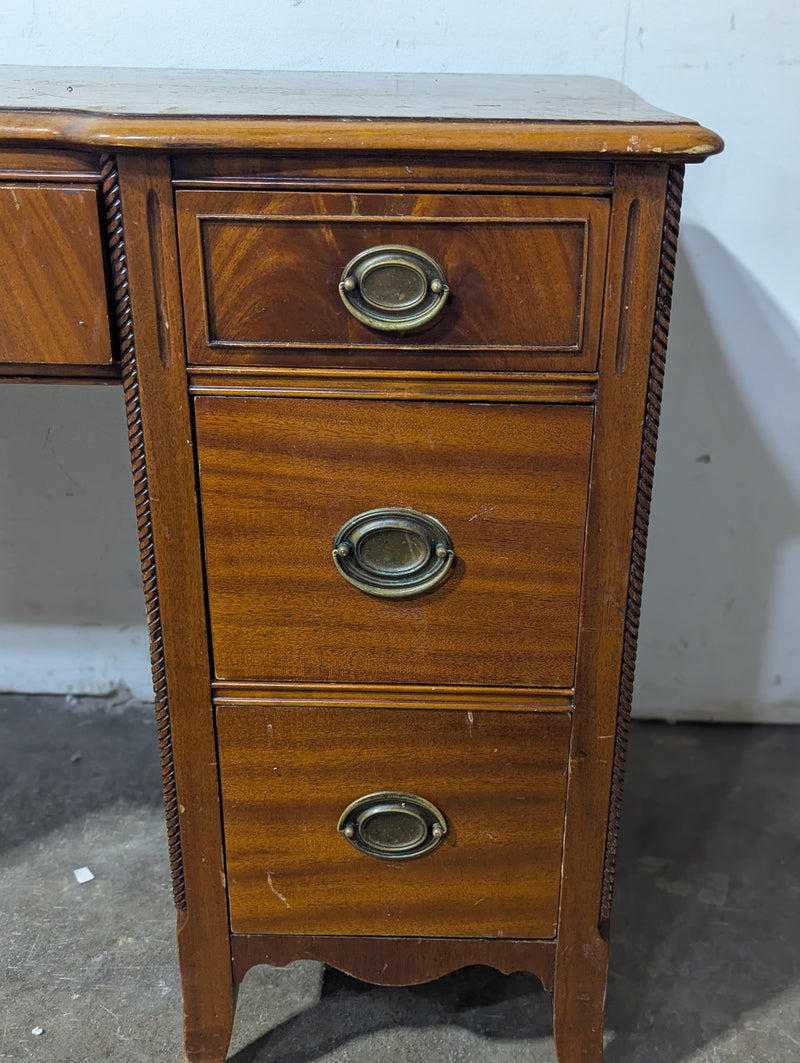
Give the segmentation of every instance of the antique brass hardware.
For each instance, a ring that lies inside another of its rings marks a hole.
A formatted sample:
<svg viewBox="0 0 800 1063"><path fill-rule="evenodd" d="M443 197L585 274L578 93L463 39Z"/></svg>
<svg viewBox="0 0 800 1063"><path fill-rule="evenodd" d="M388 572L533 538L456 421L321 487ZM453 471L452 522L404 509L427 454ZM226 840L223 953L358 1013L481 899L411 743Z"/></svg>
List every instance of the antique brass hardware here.
<svg viewBox="0 0 800 1063"><path fill-rule="evenodd" d="M344 578L359 589L373 596L395 598L415 596L433 588L445 578L453 563L454 553L452 541L445 527L435 518L408 508L385 508L366 511L348 520L337 532L333 545L333 558L337 568Z"/></svg>
<svg viewBox="0 0 800 1063"><path fill-rule="evenodd" d="M414 794L390 791L368 794L351 803L343 812L336 828L350 844L360 852L382 859L407 859L429 853L441 843L447 832L447 824L443 815L432 803Z"/></svg>
<svg viewBox="0 0 800 1063"><path fill-rule="evenodd" d="M406 331L417 328L431 321L439 314L447 299L449 289L443 269L435 259L420 250L400 245L381 245L363 251L353 258L344 269L339 286L340 295L349 312L368 327L383 331Z"/></svg>

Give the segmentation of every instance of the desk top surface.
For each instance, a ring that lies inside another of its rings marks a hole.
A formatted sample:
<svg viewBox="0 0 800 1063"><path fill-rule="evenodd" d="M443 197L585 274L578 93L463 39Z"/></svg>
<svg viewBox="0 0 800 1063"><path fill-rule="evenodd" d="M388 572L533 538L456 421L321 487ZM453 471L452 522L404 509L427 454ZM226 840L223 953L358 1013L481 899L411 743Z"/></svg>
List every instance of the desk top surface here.
<svg viewBox="0 0 800 1063"><path fill-rule="evenodd" d="M653 107L619 82L602 78L516 75L228 71L0 66L0 138L9 141L57 141L92 146L184 149L238 147L419 149L423 147L472 150L544 151L563 154L652 155L700 160L722 148L719 138L693 121Z"/></svg>

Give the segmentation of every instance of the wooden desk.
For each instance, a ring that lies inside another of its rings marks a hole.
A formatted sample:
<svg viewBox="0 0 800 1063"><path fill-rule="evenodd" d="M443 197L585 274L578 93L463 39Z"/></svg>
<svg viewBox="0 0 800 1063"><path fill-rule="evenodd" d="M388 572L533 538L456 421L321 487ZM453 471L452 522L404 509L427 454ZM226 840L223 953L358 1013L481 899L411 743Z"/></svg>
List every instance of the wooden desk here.
<svg viewBox="0 0 800 1063"><path fill-rule="evenodd" d="M250 965L314 957L368 981L409 985L473 963L534 972L553 993L556 1046L561 1063L599 1063L615 856L646 539L684 165L721 150L719 138L692 122L651 108L619 84L596 79L4 69L0 71L0 372L9 379L121 380L125 393L153 667L184 999L186 1059L219 1063L227 1051L237 985Z"/></svg>

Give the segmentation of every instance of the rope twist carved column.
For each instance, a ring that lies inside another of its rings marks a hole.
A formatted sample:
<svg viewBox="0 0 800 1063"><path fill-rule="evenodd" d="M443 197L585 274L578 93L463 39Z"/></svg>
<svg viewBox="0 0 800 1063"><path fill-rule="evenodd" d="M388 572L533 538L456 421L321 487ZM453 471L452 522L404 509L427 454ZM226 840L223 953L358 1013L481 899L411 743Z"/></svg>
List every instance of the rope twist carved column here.
<svg viewBox="0 0 800 1063"><path fill-rule="evenodd" d="M155 713L160 754L174 903L179 910L186 910L186 900L168 699L147 475L138 380L118 174L115 157L106 154L101 160L101 187L105 214L116 321L116 333L119 346L131 461L143 583L150 643L152 676L155 696Z"/></svg>
<svg viewBox="0 0 800 1063"><path fill-rule="evenodd" d="M634 523L630 572L626 609L608 826L600 914L601 928L606 934L611 913L626 758L629 732L645 558L664 377L665 361L672 300L684 171L683 166L671 166L668 180L652 342Z"/></svg>

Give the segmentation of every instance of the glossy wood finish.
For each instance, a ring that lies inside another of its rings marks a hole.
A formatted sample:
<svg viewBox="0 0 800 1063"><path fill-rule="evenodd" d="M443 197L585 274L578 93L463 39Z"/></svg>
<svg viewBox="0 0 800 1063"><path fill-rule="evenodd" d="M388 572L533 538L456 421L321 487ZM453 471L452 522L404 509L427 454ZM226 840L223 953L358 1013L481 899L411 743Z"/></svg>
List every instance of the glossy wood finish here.
<svg viewBox="0 0 800 1063"><path fill-rule="evenodd" d="M0 184L38 196L46 207L29 212L48 279L63 243L80 268L96 254L115 319L111 348L121 354L150 633L182 979L187 1063L222 1063L227 1051L237 984L251 964L313 958L377 983L412 984L472 963L534 971L554 993L554 1031L559 1063L600 1063L613 875L681 184L680 166L721 150L720 138L692 122L651 108L620 86L595 79L490 78L465 76L44 71L0 69ZM389 342L346 320L335 289L352 232L376 242L411 232L435 244L456 282L451 316L424 333ZM457 568L436 592L404 602L376 602L341 580L330 557L332 534L355 511L394 503L443 516L456 544ZM355 852L335 831L334 817L360 792L389 785L416 789L444 805L452 830L439 850L392 866ZM10 287L32 323L33 356L61 356L46 337L51 289L19 282L35 257L14 245ZM0 376L109 378L115 364L0 361ZM60 311L85 321L79 299L99 286L60 284ZM105 232L82 242L92 200L101 188ZM224 804L229 860L225 865L221 800Z"/></svg>
<svg viewBox="0 0 800 1063"><path fill-rule="evenodd" d="M5 147L0 142L0 174L3 180L8 181L20 179L59 182L100 182L100 163L97 153L75 151Z"/></svg>
<svg viewBox="0 0 800 1063"><path fill-rule="evenodd" d="M293 354L280 348L302 348L304 364L425 369L594 369L596 359L604 275L608 201L586 197L427 196L189 191L177 194L189 360L196 363L290 364ZM444 269L451 293L437 320L423 329L400 336L368 328L347 311L337 290L344 268L357 253L385 243L410 246L432 256Z"/></svg>
<svg viewBox="0 0 800 1063"><path fill-rule="evenodd" d="M23 364L67 364L71 366L109 366L112 361L105 274L97 186L93 185L8 181L0 170L0 362Z"/></svg>
<svg viewBox="0 0 800 1063"><path fill-rule="evenodd" d="M441 166L441 156L429 150L400 150L391 153L326 151L250 155L226 152L181 154L173 157L173 178L176 188L264 189L315 190L354 187L360 190L426 190L444 192L474 192L478 185L483 191L500 192L536 191L540 193L607 194L613 185L614 166L608 161L575 161L512 153L494 156L492 171L487 172L482 156L461 151L448 152L447 168Z"/></svg>
<svg viewBox="0 0 800 1063"><path fill-rule="evenodd" d="M211 366L189 371L190 390L193 394L234 395L245 397L280 397L426 400L434 402L527 403L547 404L558 403L593 404L597 394L597 378L595 374L569 374L476 372L447 373L440 370L347 370L324 368L314 370L292 367L284 370L267 367L230 368L223 366Z"/></svg>
<svg viewBox="0 0 800 1063"><path fill-rule="evenodd" d="M553 155L571 158L611 159L621 161L636 155L646 159L660 153L664 163L700 162L722 150L723 142L715 133L691 123L660 127L649 124L529 121L398 120L378 124L372 119L298 119L287 128L286 118L203 118L188 116L124 116L115 119L53 111L43 123L41 116L15 110L10 117L0 112L0 135L10 139L119 150L156 151L224 151L237 139L244 150L273 152L324 151L334 145L339 151L427 151L434 140L442 150Z"/></svg>
<svg viewBox="0 0 800 1063"><path fill-rule="evenodd" d="M232 934L231 939L234 977L239 983L251 966L259 964L283 966L300 958L322 961L358 979L380 985L417 985L467 966L479 964L490 966L505 974L521 971L534 973L548 992L552 992L555 945L553 941L533 941L476 939L343 936L336 938L312 936L244 935Z"/></svg>
<svg viewBox="0 0 800 1063"><path fill-rule="evenodd" d="M459 711L465 713L477 710L488 711L520 712L533 710L544 711L569 711L573 706L573 690L500 687L474 687L449 685L423 686L415 685L362 683L350 685L339 683L300 684L296 683L240 683L217 680L212 684L215 702L219 707L230 704L282 705L308 709L340 707L371 709L378 707L398 709Z"/></svg>
<svg viewBox="0 0 800 1063"><path fill-rule="evenodd" d="M639 468L663 227L667 174L661 166L619 168L611 233L611 253L619 264L610 277L602 342L596 430L592 461L586 565L577 664L574 725L570 758L570 781L554 999L554 1027L559 1058L566 1063L598 1063L602 1058L603 1013L609 941L607 921L601 918L605 847L596 843L607 834L609 798L616 741L620 670L626 626L626 602L631 572L631 548L639 482ZM628 239L630 207L635 200L639 205L638 239L633 243ZM627 338L621 324L628 297L636 310ZM621 374L618 352L621 342L628 344L629 358ZM624 280L628 273L635 278L633 293L626 293ZM624 261L626 251L636 257L630 271Z"/></svg>
<svg viewBox="0 0 800 1063"><path fill-rule="evenodd" d="M202 396L194 400L214 662L217 678L367 682L451 683L570 687L573 681L584 521L593 411L584 406L332 401ZM384 506L409 507L441 519L453 539L457 558L452 573L438 589L414 598L386 601L361 592L342 579L330 556L337 529L356 514Z"/></svg>
<svg viewBox="0 0 800 1063"><path fill-rule="evenodd" d="M647 103L626 86L610 79L581 76L501 76L466 74L324 71L207 70L171 70L142 68L24 67L0 66L0 96L4 107L20 110L93 112L101 116L197 117L231 116L241 119L269 116L298 119L306 117L403 119L450 118L476 122L482 118L565 123L644 123L670 127L697 124ZM232 147L237 128L226 146Z"/></svg>
<svg viewBox="0 0 800 1063"><path fill-rule="evenodd" d="M661 161L699 161L721 150L722 139L696 123L650 106L618 82L600 78L439 74L368 74L297 72L127 70L105 69L0 68L0 139L146 150L186 151L191 149L293 151L298 150L383 151L412 150L530 152L563 157L602 157L607 160L658 155Z"/></svg>
<svg viewBox="0 0 800 1063"><path fill-rule="evenodd" d="M556 932L570 719L563 713L416 712L412 710L322 708L313 713L284 706L228 706L217 710L221 786L232 932L245 933L551 938ZM357 797L387 790L409 792L431 801L446 817L449 832L437 850L414 859L384 860L359 853L336 831L340 814Z"/></svg>
<svg viewBox="0 0 800 1063"><path fill-rule="evenodd" d="M142 553L142 568L148 600L154 675L161 732L166 805L178 815L169 825L173 854L173 886L178 909L177 931L183 996L186 1059L191 1063L219 1063L225 1058L233 1020L234 990L231 972L214 728L209 685L210 674L194 463L191 441L190 405L184 369L182 321L168 158L131 156L119 158L120 230L112 229L112 246L117 249L114 272L125 358L128 417ZM113 219L113 182L108 193Z"/></svg>

